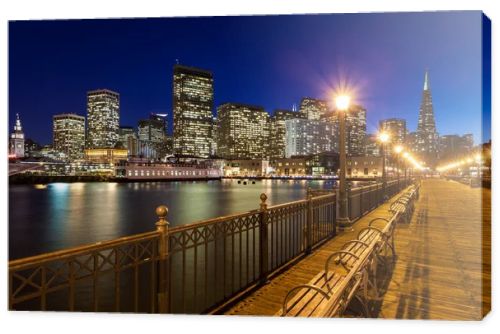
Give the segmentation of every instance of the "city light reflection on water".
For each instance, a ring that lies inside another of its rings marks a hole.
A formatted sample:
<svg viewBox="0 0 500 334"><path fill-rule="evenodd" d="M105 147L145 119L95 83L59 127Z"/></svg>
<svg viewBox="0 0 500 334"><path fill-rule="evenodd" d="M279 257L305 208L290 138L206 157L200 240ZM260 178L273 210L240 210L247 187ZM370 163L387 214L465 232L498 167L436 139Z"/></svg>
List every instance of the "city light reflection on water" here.
<svg viewBox="0 0 500 334"><path fill-rule="evenodd" d="M163 204L169 207L168 220L172 226L191 223L196 221L259 208L259 195L263 192L267 194L269 205L297 200L305 197L307 188L330 188L333 184L322 181L296 181L266 180L238 184L236 180L224 180L222 181L119 183L52 183L43 188L30 185L10 185L9 190L9 258L13 259L109 239L154 230L157 218L154 213L156 207Z"/></svg>

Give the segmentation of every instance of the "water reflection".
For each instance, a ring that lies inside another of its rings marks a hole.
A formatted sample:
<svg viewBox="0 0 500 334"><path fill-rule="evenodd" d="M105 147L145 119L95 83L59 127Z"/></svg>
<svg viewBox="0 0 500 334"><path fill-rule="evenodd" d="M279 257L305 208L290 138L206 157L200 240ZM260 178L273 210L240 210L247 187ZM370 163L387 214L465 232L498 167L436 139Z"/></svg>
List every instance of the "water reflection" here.
<svg viewBox="0 0 500 334"><path fill-rule="evenodd" d="M259 196L264 191L268 196L269 205L287 202L305 198L307 187L316 188L331 187L332 183L323 181L265 180L239 185L236 180L218 181L119 183L53 183L41 188L30 185L13 185L9 187L9 258L13 259L85 244L153 230L157 219L154 213L156 207L163 204L169 207L168 220L172 226L239 212L257 209L260 203Z"/></svg>

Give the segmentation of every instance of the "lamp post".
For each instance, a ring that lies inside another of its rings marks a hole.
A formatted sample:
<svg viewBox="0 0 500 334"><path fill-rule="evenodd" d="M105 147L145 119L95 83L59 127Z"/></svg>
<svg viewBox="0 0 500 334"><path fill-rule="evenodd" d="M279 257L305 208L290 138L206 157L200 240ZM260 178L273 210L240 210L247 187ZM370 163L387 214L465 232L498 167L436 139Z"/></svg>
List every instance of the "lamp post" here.
<svg viewBox="0 0 500 334"><path fill-rule="evenodd" d="M403 152L403 147L400 145L396 145L394 149L394 151L396 154L396 165L397 171L398 189L400 186L400 165L401 159L400 161L402 150Z"/></svg>
<svg viewBox="0 0 500 334"><path fill-rule="evenodd" d="M406 184L408 180L407 179L407 170L408 172L407 162L405 162L404 167L404 174L405 182ZM406 160L409 156L409 153L408 152L404 152L403 155L403 156Z"/></svg>
<svg viewBox="0 0 500 334"><path fill-rule="evenodd" d="M382 190L383 188L384 200L386 196L387 179L386 181L386 153L385 155L386 147L386 143L389 142L390 137L388 133L384 132L381 132L378 137L378 138L382 145L381 144L382 162Z"/></svg>
<svg viewBox="0 0 500 334"><path fill-rule="evenodd" d="M339 216L337 220L339 227L344 228L349 226L350 222L347 212L347 203L346 180L346 148L345 128L346 114L349 108L350 101L350 97L345 95L340 95L335 98L335 103L337 110L339 113L339 158L340 162L339 185L339 197L338 201L339 207Z"/></svg>

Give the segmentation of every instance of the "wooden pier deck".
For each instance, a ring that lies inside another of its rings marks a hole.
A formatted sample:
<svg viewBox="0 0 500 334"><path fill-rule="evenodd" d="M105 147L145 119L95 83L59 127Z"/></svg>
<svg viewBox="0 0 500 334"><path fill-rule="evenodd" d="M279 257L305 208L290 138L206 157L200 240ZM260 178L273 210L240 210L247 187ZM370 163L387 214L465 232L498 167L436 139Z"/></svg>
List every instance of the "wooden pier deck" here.
<svg viewBox="0 0 500 334"><path fill-rule="evenodd" d="M490 238L491 210L490 199L491 193L490 189L474 188L452 181L430 179L423 181L419 199L411 224L407 225L398 225L395 237L396 249L398 256L394 269L388 273L385 282L383 299L375 302L375 317L383 318L416 319L444 319L477 320L482 318L491 308L490 290L491 260L490 256L491 242ZM388 204L384 204L366 215L355 223L352 231L340 232L338 236L321 246L288 270L279 275L228 310L225 314L236 315L275 315L280 309L286 293L294 286L307 283L322 269L328 255L337 250L347 241L355 238L359 230L367 225L370 220L376 217L389 217Z"/></svg>

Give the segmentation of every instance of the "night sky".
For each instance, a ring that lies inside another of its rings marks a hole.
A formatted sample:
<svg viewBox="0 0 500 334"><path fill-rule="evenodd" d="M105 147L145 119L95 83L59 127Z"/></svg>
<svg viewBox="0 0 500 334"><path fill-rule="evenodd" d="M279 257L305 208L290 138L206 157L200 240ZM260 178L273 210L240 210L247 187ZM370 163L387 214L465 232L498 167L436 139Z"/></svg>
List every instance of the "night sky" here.
<svg viewBox="0 0 500 334"><path fill-rule="evenodd" d="M15 113L20 113L26 136L44 144L52 143L52 114L71 112L86 116L86 91L105 87L121 94L121 125L136 126L139 119L148 117L150 112L169 113L169 131L171 131L172 81L173 66L177 60L182 64L211 70L214 74L215 106L225 102L239 102L264 106L270 114L276 108L291 109L303 96L331 99L333 90L343 81L356 89L355 101L367 107L367 126L369 132L374 132L380 119L392 117L405 118L411 131L416 129L425 68L429 69L438 132L442 135L472 133L477 144L481 141L481 12L432 12L426 13L354 14L192 18L32 21L9 22L9 133L12 129ZM490 137L489 130L484 136L487 141Z"/></svg>

